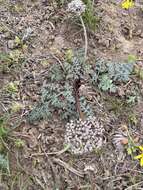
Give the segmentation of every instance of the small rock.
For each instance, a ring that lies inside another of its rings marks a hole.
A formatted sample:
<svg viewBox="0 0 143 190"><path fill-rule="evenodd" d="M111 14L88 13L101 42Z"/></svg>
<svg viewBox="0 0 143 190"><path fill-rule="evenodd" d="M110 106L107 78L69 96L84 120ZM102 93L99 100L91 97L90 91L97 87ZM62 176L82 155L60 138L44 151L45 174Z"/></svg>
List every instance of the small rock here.
<svg viewBox="0 0 143 190"><path fill-rule="evenodd" d="M8 43L8 48L10 49L14 49L15 48L15 44L14 40L9 40Z"/></svg>
<svg viewBox="0 0 143 190"><path fill-rule="evenodd" d="M143 38L143 31L140 35L141 38Z"/></svg>
<svg viewBox="0 0 143 190"><path fill-rule="evenodd" d="M105 46L108 48L109 48L110 44L110 39L109 41L108 39L104 41Z"/></svg>
<svg viewBox="0 0 143 190"><path fill-rule="evenodd" d="M107 48L109 48L110 44L110 40L108 39L99 39L98 43Z"/></svg>
<svg viewBox="0 0 143 190"><path fill-rule="evenodd" d="M64 38L62 36L59 36L55 37L54 45L57 49L61 50L64 46Z"/></svg>
<svg viewBox="0 0 143 190"><path fill-rule="evenodd" d="M138 31L137 29L136 35L140 36L142 32L142 30L140 28Z"/></svg>
<svg viewBox="0 0 143 190"><path fill-rule="evenodd" d="M6 32L5 31L4 36L7 40L9 37L9 40L11 35L10 32Z"/></svg>
<svg viewBox="0 0 143 190"><path fill-rule="evenodd" d="M122 87L118 87L117 91L119 96L123 97L125 94L125 89Z"/></svg>
<svg viewBox="0 0 143 190"><path fill-rule="evenodd" d="M92 165L87 165L85 166L84 170L86 173L87 171L92 171L95 172L96 169L95 166L92 164ZM97 172L97 171L96 172Z"/></svg>

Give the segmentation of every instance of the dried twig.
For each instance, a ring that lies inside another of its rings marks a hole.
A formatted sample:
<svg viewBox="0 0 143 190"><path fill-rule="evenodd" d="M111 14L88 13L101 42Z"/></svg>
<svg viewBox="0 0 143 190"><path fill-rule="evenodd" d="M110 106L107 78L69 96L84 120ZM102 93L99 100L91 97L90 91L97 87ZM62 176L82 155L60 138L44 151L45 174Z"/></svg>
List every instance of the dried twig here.
<svg viewBox="0 0 143 190"><path fill-rule="evenodd" d="M43 190L45 190L45 187L41 181L36 177L34 177L36 181L40 186Z"/></svg>
<svg viewBox="0 0 143 190"><path fill-rule="evenodd" d="M80 171L77 170L70 166L68 166L70 165L61 160L57 158L53 158L53 161L58 164L65 168L71 172L75 174L80 177L84 177L84 172Z"/></svg>
<svg viewBox="0 0 143 190"><path fill-rule="evenodd" d="M60 65L63 71L65 71L64 67L62 63L58 57L51 53L50 54Z"/></svg>
<svg viewBox="0 0 143 190"><path fill-rule="evenodd" d="M60 189L57 187L61 186L58 184L60 184L59 179L55 171L55 169L53 163L50 158L46 155L45 155L50 166L51 171L54 185L54 189Z"/></svg>
<svg viewBox="0 0 143 190"><path fill-rule="evenodd" d="M128 187L125 189L123 190L131 190L135 187L136 189L139 185L143 184L143 181L141 181L137 183Z"/></svg>
<svg viewBox="0 0 143 190"><path fill-rule="evenodd" d="M67 151L70 147L70 145L67 146L63 149L59 151L55 152L48 152L50 153L44 152L31 154L30 158L31 157L38 156L42 156L47 155L45 156L52 155L60 155Z"/></svg>

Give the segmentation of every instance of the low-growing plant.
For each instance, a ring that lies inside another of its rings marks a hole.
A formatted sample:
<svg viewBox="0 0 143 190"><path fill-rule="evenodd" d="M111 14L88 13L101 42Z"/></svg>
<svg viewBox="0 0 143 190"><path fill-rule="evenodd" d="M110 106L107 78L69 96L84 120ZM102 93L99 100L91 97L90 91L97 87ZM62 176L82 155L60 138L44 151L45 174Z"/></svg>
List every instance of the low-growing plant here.
<svg viewBox="0 0 143 190"><path fill-rule="evenodd" d="M10 71L14 69L18 69L24 61L24 57L22 52L20 50L16 49L17 50L14 50L8 53L0 53L0 63L1 61L0 67L0 71L4 73L10 72Z"/></svg>
<svg viewBox="0 0 143 190"><path fill-rule="evenodd" d="M64 4L66 1L67 0L56 0L56 1L59 6Z"/></svg>
<svg viewBox="0 0 143 190"><path fill-rule="evenodd" d="M127 59L128 63L135 63L137 61L137 57L135 55L129 54Z"/></svg>
<svg viewBox="0 0 143 190"><path fill-rule="evenodd" d="M129 115L128 118L129 123L133 125L137 125L138 121L138 119L135 113L133 113Z"/></svg>
<svg viewBox="0 0 143 190"><path fill-rule="evenodd" d="M114 85L112 80L107 76L109 75L103 74L100 79L100 82L98 86L101 90L106 91L110 90L108 91L113 92L117 91L116 90L116 89L115 85Z"/></svg>
<svg viewBox="0 0 143 190"><path fill-rule="evenodd" d="M9 161L8 156L6 156L2 154L0 154L0 170L3 172L8 172L9 174Z"/></svg>
<svg viewBox="0 0 143 190"><path fill-rule="evenodd" d="M15 113L19 112L23 109L23 105L21 103L17 102L12 102L12 104L10 108L11 112L11 113Z"/></svg>
<svg viewBox="0 0 143 190"><path fill-rule="evenodd" d="M128 98L127 101L128 104L135 104L137 97L132 95L127 97Z"/></svg>
<svg viewBox="0 0 143 190"><path fill-rule="evenodd" d="M86 77L86 80L94 87L92 88L99 87L101 90L106 91L115 92L117 88L122 82L126 82L130 79L130 75L133 69L133 63L114 63L106 61L101 59L96 61L96 65L91 66L84 62L84 55L83 51L78 51L73 53L73 56L70 56L70 60L66 58L65 60L69 60L69 62L65 61L61 64L54 64L50 66L47 78L47 84L44 85L41 90L41 99L38 105L36 105L34 109L29 113L28 118L30 122L36 121L37 120L46 119L50 117L55 113L56 113L63 119L73 118L77 118L78 114L76 112L75 100L74 91L74 86L73 88L74 81L79 79L84 81ZM92 115L94 114L93 109L91 105L84 96L79 97L81 109L86 116Z"/></svg>
<svg viewBox="0 0 143 190"><path fill-rule="evenodd" d="M105 91L116 92L116 90L119 84L120 84L123 82L125 83L129 81L131 73L133 72L134 66L135 63L133 62L126 63L112 62L101 59L99 59L98 61L97 59L95 66L92 68L91 73L91 80L94 86L98 84L98 86L101 90Z"/></svg>
<svg viewBox="0 0 143 190"><path fill-rule="evenodd" d="M4 85L4 89L7 93L11 94L14 94L18 92L18 82L16 81L14 82L9 82L5 87Z"/></svg>
<svg viewBox="0 0 143 190"><path fill-rule="evenodd" d="M17 148L23 148L25 144L25 143L26 142L21 139L16 139L14 143Z"/></svg>
<svg viewBox="0 0 143 190"><path fill-rule="evenodd" d="M0 139L5 138L7 135L8 131L6 127L6 118L4 117L0 117Z"/></svg>
<svg viewBox="0 0 143 190"><path fill-rule="evenodd" d="M135 75L141 80L143 80L143 68L137 65L135 65L134 70Z"/></svg>
<svg viewBox="0 0 143 190"><path fill-rule="evenodd" d="M8 133L7 127L6 129L7 118L5 117L0 117L0 170L3 172L9 172L9 160L7 155L5 155L6 151L5 152L4 141L7 137Z"/></svg>

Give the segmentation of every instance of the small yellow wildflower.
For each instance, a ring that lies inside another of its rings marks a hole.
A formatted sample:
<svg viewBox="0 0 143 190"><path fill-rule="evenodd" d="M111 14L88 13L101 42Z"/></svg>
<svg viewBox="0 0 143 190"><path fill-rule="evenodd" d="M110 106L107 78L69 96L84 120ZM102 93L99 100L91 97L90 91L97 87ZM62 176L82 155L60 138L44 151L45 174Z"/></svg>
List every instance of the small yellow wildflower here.
<svg viewBox="0 0 143 190"><path fill-rule="evenodd" d="M134 159L140 159L140 164L141 168L143 165L143 146L140 146L138 147L142 152L140 155L134 157Z"/></svg>
<svg viewBox="0 0 143 190"><path fill-rule="evenodd" d="M123 0L123 3L122 1L121 5L123 9L128 9L134 7L134 3L133 0Z"/></svg>

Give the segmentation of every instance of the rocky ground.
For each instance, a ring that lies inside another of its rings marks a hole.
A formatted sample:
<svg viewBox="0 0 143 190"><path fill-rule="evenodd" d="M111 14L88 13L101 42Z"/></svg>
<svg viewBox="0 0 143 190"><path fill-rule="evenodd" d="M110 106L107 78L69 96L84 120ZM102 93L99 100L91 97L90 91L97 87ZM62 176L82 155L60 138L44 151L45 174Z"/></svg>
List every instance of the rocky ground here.
<svg viewBox="0 0 143 190"><path fill-rule="evenodd" d="M143 12L141 2L129 12L121 8L120 4L110 0L103 1L99 0L93 1L94 5L94 12L97 18L96 27L95 31L87 27L88 43L88 49L87 64L94 64L97 58L101 58L112 61L125 61L129 59L129 55L136 58L136 68L138 68L138 72L132 74L131 79L125 84L120 85L116 94L104 92L98 88L92 89L89 97L93 101L96 117L100 116L105 131L103 144L100 150L80 155L73 155L64 144L66 121L61 120L56 114L52 116L52 119L39 121L35 123L29 123L26 118L35 105L40 101L41 89L45 83L50 65L58 64L62 64L65 59L66 51L73 49L79 49L84 47L84 36L83 29L77 20L72 17L67 10L67 0L63 3L55 0L46 1L42 0L30 0L20 1L0 0L0 103L0 152L6 156L9 162L7 171L1 170L1 185L0 189L21 190L66 190L70 189L93 190L97 189L102 190L131 190L143 188L142 177L143 170L138 161L133 158L132 153L134 153L132 140L138 145L142 145L143 137L143 70ZM4 136L3 127L9 131ZM87 88L85 93L89 94ZM132 18L132 25L130 21Z"/></svg>

